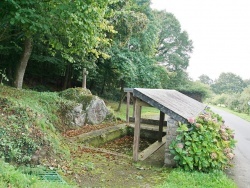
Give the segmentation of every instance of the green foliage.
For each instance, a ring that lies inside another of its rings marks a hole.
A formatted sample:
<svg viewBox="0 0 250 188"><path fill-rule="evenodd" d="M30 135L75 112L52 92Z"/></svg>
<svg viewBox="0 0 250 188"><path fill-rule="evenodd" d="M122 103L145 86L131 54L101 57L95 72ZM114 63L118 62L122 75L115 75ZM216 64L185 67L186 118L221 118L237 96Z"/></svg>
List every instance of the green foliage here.
<svg viewBox="0 0 250 188"><path fill-rule="evenodd" d="M210 112L199 116L196 120L196 122L190 121L191 123L189 125L181 124L177 130L178 134L175 140L173 140L170 146L170 151L174 156L174 160L176 160L178 166L182 167L185 170L189 171L195 170L207 172L215 169L220 170L224 170L232 165L231 160L234 157L233 150L235 146L234 134L232 130L228 127L223 124L220 116L213 114Z"/></svg>
<svg viewBox="0 0 250 188"><path fill-rule="evenodd" d="M227 94L216 95L206 101L214 105L225 107L226 107L237 112L242 113L249 114L250 110L250 106L248 105L248 101L250 101L250 87L246 87L241 93Z"/></svg>
<svg viewBox="0 0 250 188"><path fill-rule="evenodd" d="M213 80L208 76L204 74L203 74L200 76L199 77L200 82L207 85L211 85L213 82Z"/></svg>
<svg viewBox="0 0 250 188"><path fill-rule="evenodd" d="M180 169L175 169L169 174L168 174L167 178L163 184L159 186L155 186L158 188L186 188L190 187L199 188L226 188L224 187L231 188L235 188L237 187L235 183L230 179L221 171L216 171L208 173L203 173L195 171L196 172L190 172L184 171Z"/></svg>
<svg viewBox="0 0 250 188"><path fill-rule="evenodd" d="M206 98L210 96L211 96L211 90L209 86L202 83L198 81L194 82L188 81L186 85L183 85L177 88L176 89L183 93L187 94L191 94L191 95L193 94L198 96L201 98L201 102L202 101Z"/></svg>
<svg viewBox="0 0 250 188"><path fill-rule="evenodd" d="M46 144L45 138L45 134L35 126L35 119L38 118L35 114L30 108L26 108L20 107L20 104L16 104L10 101L6 98L0 98L0 112L1 116L0 123L1 124L0 131L0 157L4 157L6 161L20 163L26 163L30 162L32 156L37 149L42 146Z"/></svg>
<svg viewBox="0 0 250 188"><path fill-rule="evenodd" d="M160 12L155 12L155 14L159 21L160 29L158 48L158 61L163 63L170 71L185 70L189 64L189 60L190 56L189 55L192 51L193 46L192 45L192 41L190 40L186 31L181 31L181 26L179 22L175 17L173 14L165 12L166 11L162 11Z"/></svg>
<svg viewBox="0 0 250 188"><path fill-rule="evenodd" d="M68 106L68 104L73 102L79 103L83 105L83 109L86 109L88 105L89 105L91 101L94 97L89 90L81 88L69 88L69 89L62 91L59 95L65 99L69 100L69 102L66 106L62 103L60 104L64 106L63 109ZM69 105L69 107L71 106L73 105Z"/></svg>
<svg viewBox="0 0 250 188"><path fill-rule="evenodd" d="M4 81L8 82L9 80L6 75L5 70L3 72L0 68L0 85L4 84L3 83L3 81Z"/></svg>
<svg viewBox="0 0 250 188"><path fill-rule="evenodd" d="M76 63L81 66L84 59L90 54L98 57L101 56L106 58L108 55L98 47L108 45L109 41L105 34L115 32L104 17L108 3L112 3L114 1L99 1L98 3L95 1L82 1L80 0L72 2L65 0L59 2L55 0L43 1L31 0L27 1L17 0L6 0L1 3L0 11L1 13L0 19L1 25L1 39L5 44L5 49L5 63L10 60L12 55L16 53L12 50L14 49L18 52L18 56L13 59L14 64L19 64L19 56L24 51L21 46L27 46L25 41L30 41L30 46L34 46L35 51L33 58L37 61L48 61L52 63L59 63L65 62ZM23 76L19 77L16 77L14 83L23 79ZM7 68L15 69L15 66ZM31 53L32 48L29 48L29 52ZM21 72L18 68L16 72ZM24 70L26 66L22 66Z"/></svg>
<svg viewBox="0 0 250 188"><path fill-rule="evenodd" d="M0 27L0 50L1 58L0 69L6 69L6 76L10 80L9 84L13 83L15 68L18 63L23 50L24 42L27 38L32 39L33 45L32 53L26 70L24 83L29 87L39 91L50 91L64 89L69 87L80 86L82 78L82 67L87 68L89 72L87 85L93 92L103 96L112 96L112 98L119 98L117 94L108 94L125 87L172 88L177 84L181 85L186 78L182 72L188 65L189 54L192 50L192 45L186 32L181 31L180 24L174 16L165 12L152 11L150 7L150 0L108 1L83 1L79 0L69 3L68 0L63 0L59 2L55 0L44 1L28 0L30 1L12 0L1 1L0 14L0 22L2 27ZM165 68L157 64L163 56L169 65ZM168 69L174 73L171 77ZM52 87L41 87L45 84ZM159 47L164 43L164 49ZM174 43L170 42L174 39ZM165 53L165 50L170 53Z"/></svg>
<svg viewBox="0 0 250 188"><path fill-rule="evenodd" d="M218 95L215 95L207 101L215 105L226 105L226 101L228 100L229 95L227 94L222 94Z"/></svg>
<svg viewBox="0 0 250 188"><path fill-rule="evenodd" d="M90 91L90 90L82 88L70 88L61 92L60 93L59 95L64 98L68 100L72 100L77 102L81 102L82 98L83 97L87 96L92 95Z"/></svg>
<svg viewBox="0 0 250 188"><path fill-rule="evenodd" d="M246 86L244 82L241 77L232 73L221 73L218 79L216 80L215 80L214 84L211 85L213 91L217 94L228 93L228 94L237 93L241 93Z"/></svg>

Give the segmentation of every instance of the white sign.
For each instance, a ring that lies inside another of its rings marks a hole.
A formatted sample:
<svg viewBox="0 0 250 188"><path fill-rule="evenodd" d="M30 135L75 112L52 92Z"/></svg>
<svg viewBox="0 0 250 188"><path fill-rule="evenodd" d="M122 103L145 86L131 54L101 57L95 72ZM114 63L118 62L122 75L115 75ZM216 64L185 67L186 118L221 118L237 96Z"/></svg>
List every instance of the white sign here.
<svg viewBox="0 0 250 188"><path fill-rule="evenodd" d="M248 101L248 105L250 106L250 101Z"/></svg>

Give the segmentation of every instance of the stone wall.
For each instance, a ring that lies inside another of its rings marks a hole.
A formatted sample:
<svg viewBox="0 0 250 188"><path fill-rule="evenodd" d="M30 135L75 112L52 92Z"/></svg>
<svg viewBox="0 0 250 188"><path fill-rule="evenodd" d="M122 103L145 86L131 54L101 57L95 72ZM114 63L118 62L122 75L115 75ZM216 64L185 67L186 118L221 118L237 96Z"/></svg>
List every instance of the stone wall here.
<svg viewBox="0 0 250 188"><path fill-rule="evenodd" d="M178 127L178 121L175 120L170 117L167 121L167 128L166 132L167 138L165 146L165 160L164 162L166 166L172 167L176 165L175 160L174 162L173 156L170 152L169 147L173 139L175 139L177 135L177 132L176 131Z"/></svg>

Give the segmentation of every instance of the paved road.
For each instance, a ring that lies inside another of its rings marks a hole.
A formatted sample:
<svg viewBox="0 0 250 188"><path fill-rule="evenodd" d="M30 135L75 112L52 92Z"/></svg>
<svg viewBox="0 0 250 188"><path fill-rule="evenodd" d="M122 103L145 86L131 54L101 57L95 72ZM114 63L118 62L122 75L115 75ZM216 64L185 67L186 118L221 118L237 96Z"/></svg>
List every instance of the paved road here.
<svg viewBox="0 0 250 188"><path fill-rule="evenodd" d="M235 138L237 141L235 152L235 156L234 161L235 164L233 168L228 171L228 174L234 179L237 184L239 188L250 188L250 122L248 122L234 115L219 109L215 108L211 108L214 112L220 114L223 118L225 120L225 124L235 130Z"/></svg>

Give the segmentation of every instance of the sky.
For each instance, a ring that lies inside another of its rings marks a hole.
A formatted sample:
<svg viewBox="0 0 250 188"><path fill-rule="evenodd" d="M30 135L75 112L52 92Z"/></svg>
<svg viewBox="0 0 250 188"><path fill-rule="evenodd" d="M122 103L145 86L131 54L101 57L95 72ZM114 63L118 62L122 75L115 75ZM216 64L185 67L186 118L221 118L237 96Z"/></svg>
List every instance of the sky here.
<svg viewBox="0 0 250 188"><path fill-rule="evenodd" d="M193 42L194 49L192 53L187 71L192 79L197 80L199 76L203 74L207 75L213 80L217 79L222 72L231 72L239 76L243 79L250 79L250 0L151 0L151 6L153 9L164 10L174 14L179 21L183 30L187 31L189 37Z"/></svg>

